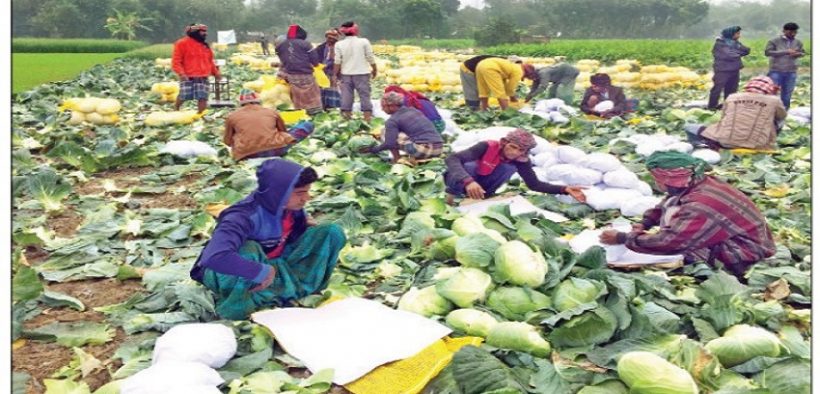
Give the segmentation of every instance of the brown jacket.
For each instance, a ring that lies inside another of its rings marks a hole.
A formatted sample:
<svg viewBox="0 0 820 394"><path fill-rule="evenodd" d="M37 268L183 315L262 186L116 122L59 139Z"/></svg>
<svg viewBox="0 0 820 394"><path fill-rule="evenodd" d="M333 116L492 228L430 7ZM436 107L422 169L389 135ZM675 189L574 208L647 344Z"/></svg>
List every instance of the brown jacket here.
<svg viewBox="0 0 820 394"><path fill-rule="evenodd" d="M718 142L725 148L771 149L775 147L777 133L775 121L784 119L787 114L784 106L779 96L745 92L739 92L730 95L724 103L723 112L719 122L709 126L701 133L702 136Z"/></svg>
<svg viewBox="0 0 820 394"><path fill-rule="evenodd" d="M240 160L246 157L260 152L284 147L294 142L294 138L288 134L283 120L275 110L263 107L257 104L247 104L228 115L225 124L224 143L232 148L232 155L235 160Z"/></svg>

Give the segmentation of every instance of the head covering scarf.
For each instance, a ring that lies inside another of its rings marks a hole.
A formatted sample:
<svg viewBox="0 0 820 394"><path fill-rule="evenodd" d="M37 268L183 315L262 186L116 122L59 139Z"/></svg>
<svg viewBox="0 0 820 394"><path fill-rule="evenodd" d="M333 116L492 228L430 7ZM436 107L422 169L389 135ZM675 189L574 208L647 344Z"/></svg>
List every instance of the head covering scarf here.
<svg viewBox="0 0 820 394"><path fill-rule="evenodd" d="M689 186L692 181L703 178L707 163L702 160L685 153L674 151L658 151L649 156L646 162L647 167L657 183L677 188L685 188Z"/></svg>
<svg viewBox="0 0 820 394"><path fill-rule="evenodd" d="M238 100L240 105L243 105L253 103L261 103L261 101L257 95L255 91L248 89L242 89L239 96Z"/></svg>
<svg viewBox="0 0 820 394"><path fill-rule="evenodd" d="M511 55L507 57L507 60L511 61L511 62L520 64L523 63L523 59L520 57L516 55Z"/></svg>
<svg viewBox="0 0 820 394"><path fill-rule="evenodd" d="M739 31L741 31L741 26L731 26L726 28L721 31L721 37L725 43L729 45L734 47L738 45L737 41L733 39L734 34Z"/></svg>
<svg viewBox="0 0 820 394"><path fill-rule="evenodd" d="M404 95L400 93L393 91L389 91L391 92L387 92L383 95L383 99L386 104L390 105L403 106L404 104Z"/></svg>
<svg viewBox="0 0 820 394"><path fill-rule="evenodd" d="M297 24L294 24L289 26L287 34L287 39L301 39L303 40L307 38L307 32L302 27Z"/></svg>
<svg viewBox="0 0 820 394"><path fill-rule="evenodd" d="M592 85L601 86L607 86L611 85L611 79L609 75L604 73L597 73L590 76L590 81Z"/></svg>
<svg viewBox="0 0 820 394"><path fill-rule="evenodd" d="M776 95L780 89L780 87L774 83L772 79L764 75L760 75L762 76L757 76L749 80L744 87L744 91L754 93L758 93L770 95Z"/></svg>
<svg viewBox="0 0 820 394"><path fill-rule="evenodd" d="M537 78L537 74L535 68L532 64L522 64L521 66L524 72L524 77L528 78L529 79L534 80Z"/></svg>
<svg viewBox="0 0 820 394"><path fill-rule="evenodd" d="M528 151L535 147L538 144L532 134L522 129L516 129L511 131L503 138L502 137L502 142L513 143L517 145L523 149L523 150Z"/></svg>
<svg viewBox="0 0 820 394"><path fill-rule="evenodd" d="M347 36L353 36L358 35L359 31L359 26L354 22L345 22L340 29L339 29L341 33ZM350 26L345 26L345 25L349 25Z"/></svg>
<svg viewBox="0 0 820 394"><path fill-rule="evenodd" d="M203 24L194 23L187 26L186 25L185 32L186 34L190 32L197 31L207 31L207 26Z"/></svg>

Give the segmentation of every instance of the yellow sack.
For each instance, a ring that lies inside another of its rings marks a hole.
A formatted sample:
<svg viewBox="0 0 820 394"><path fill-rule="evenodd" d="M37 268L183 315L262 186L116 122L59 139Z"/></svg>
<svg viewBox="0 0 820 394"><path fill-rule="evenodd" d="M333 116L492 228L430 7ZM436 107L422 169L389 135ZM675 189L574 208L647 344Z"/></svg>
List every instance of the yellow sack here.
<svg viewBox="0 0 820 394"><path fill-rule="evenodd" d="M739 155L750 154L777 154L778 152L777 150L757 149L739 148L735 148L730 150L733 154Z"/></svg>
<svg viewBox="0 0 820 394"><path fill-rule="evenodd" d="M443 369L449 364L455 353L464 346L470 345L479 346L484 338L476 337L470 337L454 338L446 337L437 341L412 357L380 366L361 378L344 387L355 394L409 394L418 393Z"/></svg>
<svg viewBox="0 0 820 394"><path fill-rule="evenodd" d="M297 123L302 120L306 120L310 119L305 109L300 109L302 110L280 111L279 113L284 122L288 126L293 125Z"/></svg>
<svg viewBox="0 0 820 394"><path fill-rule="evenodd" d="M330 81L324 71L324 64L320 64L314 67L313 74L316 80L316 81L320 88L326 88L330 87Z"/></svg>

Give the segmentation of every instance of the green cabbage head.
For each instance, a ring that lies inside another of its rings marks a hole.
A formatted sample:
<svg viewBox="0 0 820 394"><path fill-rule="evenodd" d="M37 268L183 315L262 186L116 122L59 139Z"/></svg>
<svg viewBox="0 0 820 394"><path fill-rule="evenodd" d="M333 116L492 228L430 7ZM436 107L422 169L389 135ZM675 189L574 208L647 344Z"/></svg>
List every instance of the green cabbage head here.
<svg viewBox="0 0 820 394"><path fill-rule="evenodd" d="M398 309L415 313L428 317L435 315L446 315L449 311L453 309L453 305L449 301L438 294L434 286L429 286L420 290L414 287L405 293L399 301L398 305Z"/></svg>
<svg viewBox="0 0 820 394"><path fill-rule="evenodd" d="M493 263L495 252L501 244L484 233L477 232L465 235L457 239L455 243L455 259L461 264L466 267L488 267Z"/></svg>
<svg viewBox="0 0 820 394"><path fill-rule="evenodd" d="M706 349L716 356L724 367L729 368L746 362L757 356L777 357L780 353L780 347L781 343L776 335L764 329L744 324L733 326L726 330L723 336L715 339L706 344Z"/></svg>
<svg viewBox="0 0 820 394"><path fill-rule="evenodd" d="M550 355L551 351L551 347L548 341L541 336L534 326L521 322L501 322L492 327L487 337L487 344L495 347L526 352L538 357L546 357Z"/></svg>
<svg viewBox="0 0 820 394"><path fill-rule="evenodd" d="M491 292L488 297L486 305L491 309L510 320L524 320L527 313L537 310L549 307L551 303L550 297L529 288L517 287L500 287Z"/></svg>
<svg viewBox="0 0 820 394"><path fill-rule="evenodd" d="M485 312L474 309L457 309L446 315L446 324L456 330L462 332L468 335L486 337L492 327L498 323L496 319L491 315Z"/></svg>
<svg viewBox="0 0 820 394"><path fill-rule="evenodd" d="M496 271L501 282L508 282L515 285L531 287L537 287L544 283L548 270L548 266L544 258L540 252L534 251L526 244L518 240L514 240L501 245L495 252L495 263Z"/></svg>
<svg viewBox="0 0 820 394"><path fill-rule="evenodd" d="M568 278L570 279L565 280L558 285L553 293L552 299L554 308L560 312L568 310L585 303L591 302L596 300L600 294L603 287L599 282L573 277Z"/></svg>
<svg viewBox="0 0 820 394"><path fill-rule="evenodd" d="M436 284L436 291L443 297L462 308L471 308L474 302L482 302L493 285L491 276L477 268L472 268L462 267L453 275L447 279Z"/></svg>
<svg viewBox="0 0 820 394"><path fill-rule="evenodd" d="M468 234L479 232L486 230L481 220L477 216L473 215L467 215L460 217L454 221L450 229L460 236L464 236Z"/></svg>
<svg viewBox="0 0 820 394"><path fill-rule="evenodd" d="M692 376L685 370L652 353L643 351L636 351L623 354L616 365L619 378L630 387L630 394L698 394L698 388Z"/></svg>

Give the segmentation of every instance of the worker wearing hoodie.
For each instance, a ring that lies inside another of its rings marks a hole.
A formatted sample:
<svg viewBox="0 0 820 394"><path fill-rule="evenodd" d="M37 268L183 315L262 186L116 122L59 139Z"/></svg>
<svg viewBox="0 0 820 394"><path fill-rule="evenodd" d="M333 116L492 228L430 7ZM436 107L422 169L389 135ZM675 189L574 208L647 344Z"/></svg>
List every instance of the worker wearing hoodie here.
<svg viewBox="0 0 820 394"><path fill-rule="evenodd" d="M279 158L266 161L257 170L258 188L244 199L228 208L219 215L217 226L191 272L191 277L202 283L214 293L217 312L221 318L237 320L246 319L249 314L261 308L286 305L292 301L306 296L326 287L346 238L341 228L334 224L315 225L302 208L310 198L310 187L317 179L316 171Z"/></svg>

